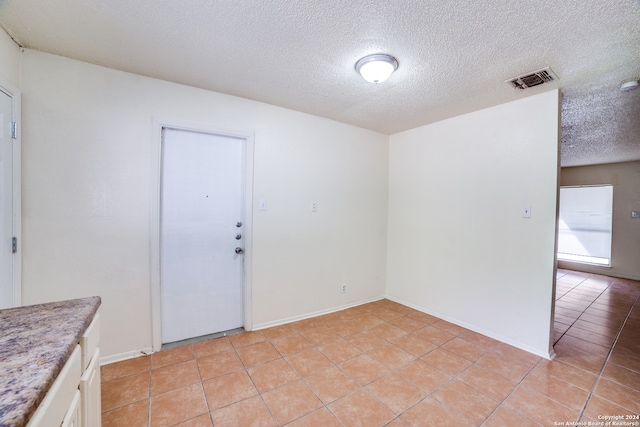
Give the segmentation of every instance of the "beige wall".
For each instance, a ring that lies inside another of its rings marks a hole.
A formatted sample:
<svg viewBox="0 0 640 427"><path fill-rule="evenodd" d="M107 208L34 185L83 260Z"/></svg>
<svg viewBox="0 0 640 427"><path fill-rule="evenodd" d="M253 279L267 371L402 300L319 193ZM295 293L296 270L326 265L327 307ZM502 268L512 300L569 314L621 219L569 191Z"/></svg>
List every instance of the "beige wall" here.
<svg viewBox="0 0 640 427"><path fill-rule="evenodd" d="M0 78L4 80L17 89L20 85L20 80L19 76L20 72L20 47L9 37L5 31L0 28Z"/></svg>
<svg viewBox="0 0 640 427"><path fill-rule="evenodd" d="M559 267L600 274L640 280L640 218L631 218L631 211L640 211L640 161L632 162L561 168L561 185L567 186L584 185L609 184L613 185L613 208L611 268L559 261Z"/></svg>
<svg viewBox="0 0 640 427"><path fill-rule="evenodd" d="M152 117L253 132L255 136L252 298L254 328L385 296L388 159L388 137L378 133L270 105L121 72L27 49L23 55L23 288L24 304L94 295L103 296L102 342L105 356L122 355L149 348L152 344L150 270L150 209L154 185L151 171ZM268 211L257 211L259 198L267 199ZM318 202L318 213L310 213L311 200ZM340 284L348 283L348 293L340 294Z"/></svg>
<svg viewBox="0 0 640 427"><path fill-rule="evenodd" d="M552 91L390 136L390 178L387 294L393 299L545 357L552 355L551 343L558 161L559 92ZM532 218L522 218L521 210L526 205L532 206Z"/></svg>

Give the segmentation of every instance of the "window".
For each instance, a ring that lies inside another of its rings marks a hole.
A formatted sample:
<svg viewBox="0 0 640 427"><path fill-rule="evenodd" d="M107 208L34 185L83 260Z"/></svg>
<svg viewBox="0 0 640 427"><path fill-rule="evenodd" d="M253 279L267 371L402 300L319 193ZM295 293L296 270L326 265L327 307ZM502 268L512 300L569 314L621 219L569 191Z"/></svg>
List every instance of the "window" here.
<svg viewBox="0 0 640 427"><path fill-rule="evenodd" d="M558 259L561 260L607 266L611 265L612 206L613 200L613 187L609 184L599 186L561 187L560 192L558 252Z"/></svg>

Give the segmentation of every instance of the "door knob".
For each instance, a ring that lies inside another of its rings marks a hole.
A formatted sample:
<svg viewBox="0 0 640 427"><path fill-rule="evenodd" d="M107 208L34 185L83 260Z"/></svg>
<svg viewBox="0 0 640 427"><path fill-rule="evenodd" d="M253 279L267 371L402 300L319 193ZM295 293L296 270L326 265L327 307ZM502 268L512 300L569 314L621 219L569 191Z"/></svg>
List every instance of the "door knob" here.
<svg viewBox="0 0 640 427"><path fill-rule="evenodd" d="M235 238L236 240L240 240L242 237L243 236L239 233L237 234L236 234Z"/></svg>
<svg viewBox="0 0 640 427"><path fill-rule="evenodd" d="M238 254L243 254L244 252L244 250L242 248L238 247L235 248L235 253Z"/></svg>
<svg viewBox="0 0 640 427"><path fill-rule="evenodd" d="M238 228L242 226L243 225L242 222L238 221L236 224L236 228L237 226Z"/></svg>

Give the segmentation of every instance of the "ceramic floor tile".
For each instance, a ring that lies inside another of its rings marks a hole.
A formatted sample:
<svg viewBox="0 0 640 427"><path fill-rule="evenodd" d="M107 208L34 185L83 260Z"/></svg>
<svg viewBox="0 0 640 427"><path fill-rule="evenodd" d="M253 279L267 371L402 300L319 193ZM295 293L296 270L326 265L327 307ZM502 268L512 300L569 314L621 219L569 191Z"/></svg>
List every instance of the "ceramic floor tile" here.
<svg viewBox="0 0 640 427"><path fill-rule="evenodd" d="M631 414L640 414L640 391L627 387L605 378L600 378L593 394L615 403L620 406L626 408Z"/></svg>
<svg viewBox="0 0 640 427"><path fill-rule="evenodd" d="M321 319L321 315L317 317L309 318L292 323L292 326L299 332L300 332L319 327L323 327L326 323Z"/></svg>
<svg viewBox="0 0 640 427"><path fill-rule="evenodd" d="M623 321L624 320L618 317L607 318L603 318L589 314L583 313L579 319L588 322L607 327L613 329L618 330L622 324Z"/></svg>
<svg viewBox="0 0 640 427"><path fill-rule="evenodd" d="M210 414L206 414L199 416L183 422L175 425L175 427L213 427L213 426Z"/></svg>
<svg viewBox="0 0 640 427"><path fill-rule="evenodd" d="M197 357L201 357L209 355L214 354L225 352L234 351L234 347L232 346L231 341L228 337L222 337L218 338L204 341L194 344L194 351Z"/></svg>
<svg viewBox="0 0 640 427"><path fill-rule="evenodd" d="M415 358L417 357L392 344L389 344L384 346L378 347L368 353L368 355L389 369L394 370L398 369L417 359Z"/></svg>
<svg viewBox="0 0 640 427"><path fill-rule="evenodd" d="M134 403L119 407L119 408L108 411L102 413L102 427L119 427L123 426L140 427L148 427L148 407L149 401L146 399Z"/></svg>
<svg viewBox="0 0 640 427"><path fill-rule="evenodd" d="M573 422L578 421L579 413L570 409L526 387L519 387L506 399L505 404L510 408L525 416L527 418L544 426L551 425L555 422Z"/></svg>
<svg viewBox="0 0 640 427"><path fill-rule="evenodd" d="M412 427L452 426L460 427L469 426L476 426L471 422L433 398L427 398L403 414L400 418Z"/></svg>
<svg viewBox="0 0 640 427"><path fill-rule="evenodd" d="M297 353L310 348L314 346L301 335L296 332L296 333L283 336L270 340L271 343L282 356L286 356Z"/></svg>
<svg viewBox="0 0 640 427"><path fill-rule="evenodd" d="M285 358L289 364L301 377L305 377L319 371L333 366L334 364L315 348L312 348L290 356Z"/></svg>
<svg viewBox="0 0 640 427"><path fill-rule="evenodd" d="M345 426L360 427L380 427L385 425L395 417L394 413L392 412L381 403L364 390L359 390L329 405L329 408Z"/></svg>
<svg viewBox="0 0 640 427"><path fill-rule="evenodd" d="M208 412L208 408L205 399L202 384L199 383L179 389L170 391L166 393L152 397L150 401L150 425L156 427L170 426L190 419Z"/></svg>
<svg viewBox="0 0 640 427"><path fill-rule="evenodd" d="M439 346L447 342L456 336L441 329L436 328L431 325L429 325L413 333L414 334L434 344Z"/></svg>
<svg viewBox="0 0 640 427"><path fill-rule="evenodd" d="M387 308L383 308L379 310L378 310L373 313L373 315L387 322L391 321L392 320L403 316L403 314L397 311Z"/></svg>
<svg viewBox="0 0 640 427"><path fill-rule="evenodd" d="M625 349L621 348L614 347L613 351L610 358L610 362L636 372L640 372L640 359L638 351L629 351Z"/></svg>
<svg viewBox="0 0 640 427"><path fill-rule="evenodd" d="M578 351L588 354L603 356L607 356L610 350L610 346L603 346L574 337L573 336L565 335L560 340L557 345L564 346L562 345L568 346Z"/></svg>
<svg viewBox="0 0 640 427"><path fill-rule="evenodd" d="M138 401L149 398L150 376L150 372L144 372L139 374L133 375L107 382L101 383L101 403L102 411L106 411Z"/></svg>
<svg viewBox="0 0 640 427"><path fill-rule="evenodd" d="M324 407L323 407L287 425L287 427L344 427L331 412Z"/></svg>
<svg viewBox="0 0 640 427"><path fill-rule="evenodd" d="M212 411L248 398L257 395L258 391L251 380L248 374L244 371L236 372L213 378L202 383L209 408Z"/></svg>
<svg viewBox="0 0 640 427"><path fill-rule="evenodd" d="M427 396L416 387L411 384L397 374L391 374L377 380L366 387L366 390L399 416L401 414Z"/></svg>
<svg viewBox="0 0 640 427"><path fill-rule="evenodd" d="M187 360L189 361L169 365L153 370L151 377L151 395L155 395L179 388L195 383L199 383L201 380L197 364L195 360Z"/></svg>
<svg viewBox="0 0 640 427"><path fill-rule="evenodd" d="M365 330L369 330L381 324L386 322L372 314L364 313L353 319L354 322L357 322L363 326Z"/></svg>
<svg viewBox="0 0 640 427"><path fill-rule="evenodd" d="M421 360L417 360L398 370L397 373L407 380L421 389L428 394L433 392L447 382L451 380L452 376Z"/></svg>
<svg viewBox="0 0 640 427"><path fill-rule="evenodd" d="M612 363L608 363L603 373L603 377L607 378L618 383L633 389L640 391L640 373L632 371L623 367L616 365Z"/></svg>
<svg viewBox="0 0 640 427"><path fill-rule="evenodd" d="M215 427L237 427L241 426L262 427L277 427L278 425L273 418L271 414L260 396L256 396L216 410L212 412L212 416Z"/></svg>
<svg viewBox="0 0 640 427"><path fill-rule="evenodd" d="M494 351L503 355L511 359L519 362L530 367L532 367L542 359L540 357L533 354L525 351L504 343L499 343L494 349Z"/></svg>
<svg viewBox="0 0 640 427"><path fill-rule="evenodd" d="M388 323L383 323L369 330L372 331L371 332L383 339L389 341L393 341L403 336L408 334L408 332L396 326L392 325Z"/></svg>
<svg viewBox="0 0 640 427"><path fill-rule="evenodd" d="M532 374L539 371L542 374L552 376L574 385L586 391L591 391L597 378L597 375L562 362L558 360L549 361L547 360L543 360L533 369Z"/></svg>
<svg viewBox="0 0 640 427"><path fill-rule="evenodd" d="M572 326L578 328L611 338L616 338L618 331L618 329L615 329L585 321L578 319Z"/></svg>
<svg viewBox="0 0 640 427"><path fill-rule="evenodd" d="M347 361L340 365L340 368L347 374L358 382L362 386L366 385L382 377L391 371L383 365L366 354L363 354Z"/></svg>
<svg viewBox="0 0 640 427"><path fill-rule="evenodd" d="M302 381L298 381L291 383L274 390L267 392L262 395L264 400L277 422L282 425L302 417L321 407L322 403L316 396Z"/></svg>
<svg viewBox="0 0 640 427"><path fill-rule="evenodd" d="M524 386L534 390L539 393L550 398L563 405L578 412L582 410L587 401L589 392L555 377L544 374L541 370L534 370L531 374L526 377L521 384Z"/></svg>
<svg viewBox="0 0 640 427"><path fill-rule="evenodd" d="M364 331L366 327L352 319L333 323L327 326L332 330L340 336L344 338L357 333Z"/></svg>
<svg viewBox="0 0 640 427"><path fill-rule="evenodd" d="M420 359L426 362L446 373L452 375L457 375L472 364L472 362L442 348L437 348L437 349L427 354Z"/></svg>
<svg viewBox="0 0 640 427"><path fill-rule="evenodd" d="M300 378L284 359L280 358L260 365L248 368L247 370L258 390L262 393L268 391L299 379Z"/></svg>
<svg viewBox="0 0 640 427"><path fill-rule="evenodd" d="M589 331L575 327L571 327L567 329L566 334L573 337L595 344L605 347L611 347L615 341L615 337L609 337L605 336Z"/></svg>
<svg viewBox="0 0 640 427"><path fill-rule="evenodd" d="M601 421L598 416L607 415L623 415L627 414L629 410L597 395L592 395L584 411L584 417L588 417L589 419Z"/></svg>
<svg viewBox="0 0 640 427"><path fill-rule="evenodd" d="M460 338L456 337L444 344L442 347L443 348L453 353L470 361L474 362L484 355L487 351L487 350Z"/></svg>
<svg viewBox="0 0 640 427"><path fill-rule="evenodd" d="M308 377L304 381L316 394L325 404L332 402L359 388L358 384L337 367L333 367L319 372Z"/></svg>
<svg viewBox="0 0 640 427"><path fill-rule="evenodd" d="M234 350L233 352L227 352L215 354L199 358L197 360L198 367L200 371L201 377L204 380L243 369L244 367L240 359Z"/></svg>
<svg viewBox="0 0 640 427"><path fill-rule="evenodd" d="M600 414L637 412L640 399L640 304L626 317L640 290L638 282L625 282L614 289L612 285L602 293L593 283L586 289L578 283L597 276L579 274L577 283L557 281L556 298L564 299L556 308L557 318L576 312L571 324L554 323L556 359L549 361L389 300L383 300L282 326L205 341L102 367L103 425L172 425L186 427L238 426L242 425L273 426L285 423L289 426L386 425L390 427L434 425L470 425L484 423L483 427L549 425L555 420L568 421L577 420L588 394L598 384L587 405L581 421L597 421ZM608 326L627 319L600 379L598 377L618 330ZM596 301L582 312L571 309L596 297ZM263 399L271 401L268 408Z"/></svg>
<svg viewBox="0 0 640 427"><path fill-rule="evenodd" d="M446 321L444 320L440 320L430 325L438 329L443 330L449 333L454 336L456 336L466 331L466 329L462 327Z"/></svg>
<svg viewBox="0 0 640 427"><path fill-rule="evenodd" d="M538 427L541 425L534 422L513 410L505 406L500 406L487 420L483 425L483 427L503 427L507 426L530 427Z"/></svg>
<svg viewBox="0 0 640 427"><path fill-rule="evenodd" d="M316 346L322 345L340 338L340 337L337 333L326 326L323 325L312 328L298 331L301 335L311 343Z"/></svg>
<svg viewBox="0 0 640 427"><path fill-rule="evenodd" d="M298 331L290 324L285 324L265 329L261 331L268 340L273 340L273 339L292 334Z"/></svg>
<svg viewBox="0 0 640 427"><path fill-rule="evenodd" d="M101 366L101 376L102 382L106 382L124 377L149 371L151 366L151 356L144 356L142 357L137 357L130 359Z"/></svg>
<svg viewBox="0 0 640 427"><path fill-rule="evenodd" d="M357 356L363 352L348 341L342 338L339 339L318 347L318 350L322 352L328 359L337 364L345 361Z"/></svg>
<svg viewBox="0 0 640 427"><path fill-rule="evenodd" d="M261 342L267 341L267 338L262 331L253 331L249 332L245 332L238 334L233 335L229 337L231 342L236 349L252 345Z"/></svg>
<svg viewBox="0 0 640 427"><path fill-rule="evenodd" d="M531 370L531 367L522 363L515 361L511 358L501 353L493 351L487 354L477 361L478 364L516 383L522 380L527 373Z"/></svg>
<svg viewBox="0 0 640 427"><path fill-rule="evenodd" d="M503 400L513 391L517 384L500 375L480 366L474 364L460 374L457 379L471 386L477 390L499 401Z"/></svg>
<svg viewBox="0 0 640 427"><path fill-rule="evenodd" d="M607 356L588 353L576 348L569 342L560 340L554 347L556 355L555 360L566 363L595 374L599 374L603 366Z"/></svg>
<svg viewBox="0 0 640 427"><path fill-rule="evenodd" d="M422 312L415 311L412 313L408 314L408 317L410 317L420 321L427 325L433 324L439 320L441 320L436 317Z"/></svg>
<svg viewBox="0 0 640 427"><path fill-rule="evenodd" d="M457 337L462 339L488 351L498 345L499 341L473 331L466 330Z"/></svg>
<svg viewBox="0 0 640 427"><path fill-rule="evenodd" d="M390 319L389 323L404 330L408 332L413 332L428 325L416 319L408 316L402 316L391 320Z"/></svg>
<svg viewBox="0 0 640 427"><path fill-rule="evenodd" d="M374 348L382 346L388 344L388 341L380 337L374 333L370 331L364 331L347 337L348 341L360 349L361 351L366 352L373 350Z"/></svg>
<svg viewBox="0 0 640 427"><path fill-rule="evenodd" d="M237 352L244 365L248 367L256 365L280 358L281 356L276 350L270 342L260 342L259 343L250 345L245 347L238 348Z"/></svg>
<svg viewBox="0 0 640 427"><path fill-rule="evenodd" d="M428 341L413 334L409 334L402 337L394 341L393 340L393 344L402 349L406 351L416 357L420 357L433 350L436 348L436 345Z"/></svg>
<svg viewBox="0 0 640 427"><path fill-rule="evenodd" d="M155 369L173 364L195 359L195 356L192 345L186 345L184 346L177 347L167 350L162 350L151 355L151 361L152 369Z"/></svg>
<svg viewBox="0 0 640 427"><path fill-rule="evenodd" d="M470 386L458 380L453 380L436 391L432 396L445 405L464 417L479 425L496 409L500 402L476 390Z"/></svg>

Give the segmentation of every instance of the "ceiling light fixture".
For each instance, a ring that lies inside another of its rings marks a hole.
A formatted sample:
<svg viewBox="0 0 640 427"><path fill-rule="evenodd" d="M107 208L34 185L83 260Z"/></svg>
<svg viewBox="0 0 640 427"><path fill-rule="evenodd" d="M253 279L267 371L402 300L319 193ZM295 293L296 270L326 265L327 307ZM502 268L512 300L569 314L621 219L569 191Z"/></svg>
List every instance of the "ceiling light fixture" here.
<svg viewBox="0 0 640 427"><path fill-rule="evenodd" d="M360 73L363 78L368 81L376 84L385 81L398 67L398 61L392 56L385 54L372 54L364 57L357 61L355 65L356 70Z"/></svg>
<svg viewBox="0 0 640 427"><path fill-rule="evenodd" d="M637 80L630 80L632 81L627 81L621 84L619 88L621 92L624 92L632 90L637 88L640 86L640 82Z"/></svg>

